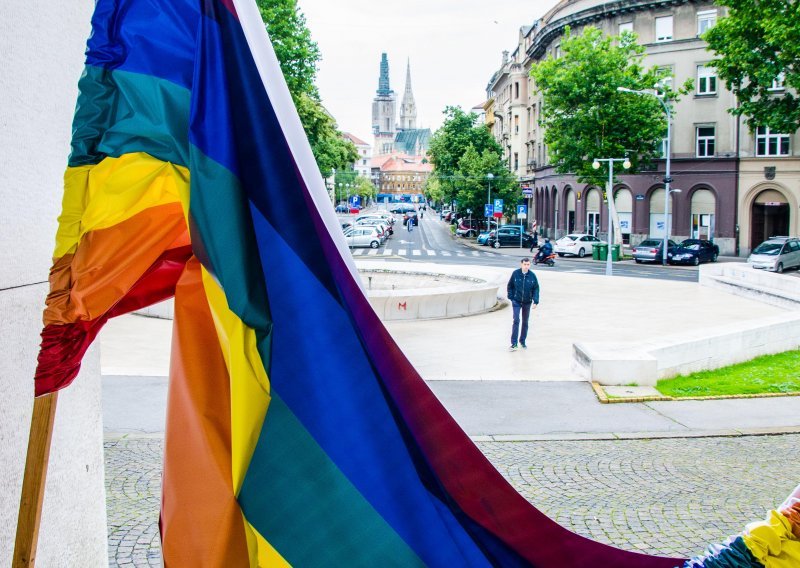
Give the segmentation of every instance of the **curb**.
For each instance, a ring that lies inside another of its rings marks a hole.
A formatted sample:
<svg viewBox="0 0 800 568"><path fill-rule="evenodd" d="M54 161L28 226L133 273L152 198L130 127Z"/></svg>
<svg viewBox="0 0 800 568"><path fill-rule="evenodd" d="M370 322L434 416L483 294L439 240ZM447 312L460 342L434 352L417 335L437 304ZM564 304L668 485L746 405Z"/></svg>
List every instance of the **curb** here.
<svg viewBox="0 0 800 568"><path fill-rule="evenodd" d="M474 442L524 442L579 441L615 441L638 440L669 439L710 438L756 436L771 436L800 434L800 425L790 427L774 428L737 429L717 430L636 432L562 433L530 435L474 435L469 438Z"/></svg>
<svg viewBox="0 0 800 568"><path fill-rule="evenodd" d="M637 403L657 401L698 401L715 400L738 399L769 398L773 398L795 396L800 396L800 392L778 393L765 393L722 395L699 396L685 397L674 397L666 395L659 396L639 397L608 397L601 384L592 381L591 385L600 403L604 404L627 403Z"/></svg>

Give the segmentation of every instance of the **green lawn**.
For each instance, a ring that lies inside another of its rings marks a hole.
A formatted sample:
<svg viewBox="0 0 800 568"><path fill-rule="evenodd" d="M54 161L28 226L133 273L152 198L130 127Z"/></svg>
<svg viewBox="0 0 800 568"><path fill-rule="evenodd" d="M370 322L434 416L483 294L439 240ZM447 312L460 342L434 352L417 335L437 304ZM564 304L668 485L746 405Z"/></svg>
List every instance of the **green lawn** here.
<svg viewBox="0 0 800 568"><path fill-rule="evenodd" d="M711 396L746 394L779 393L800 392L800 349L773 355L762 356L750 361L710 371L705 371L658 381L656 388L663 394L674 397Z"/></svg>

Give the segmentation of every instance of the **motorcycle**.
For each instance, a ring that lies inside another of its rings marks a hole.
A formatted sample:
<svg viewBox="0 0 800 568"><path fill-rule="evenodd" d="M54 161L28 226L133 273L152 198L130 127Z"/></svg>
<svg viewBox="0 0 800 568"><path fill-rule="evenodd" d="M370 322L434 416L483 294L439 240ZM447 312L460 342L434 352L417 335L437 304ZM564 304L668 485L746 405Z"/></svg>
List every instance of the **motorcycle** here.
<svg viewBox="0 0 800 568"><path fill-rule="evenodd" d="M533 262L534 265L537 265L541 263L545 264L550 267L553 267L555 264L556 253L553 252L545 257L541 258L541 254L538 254L534 257Z"/></svg>

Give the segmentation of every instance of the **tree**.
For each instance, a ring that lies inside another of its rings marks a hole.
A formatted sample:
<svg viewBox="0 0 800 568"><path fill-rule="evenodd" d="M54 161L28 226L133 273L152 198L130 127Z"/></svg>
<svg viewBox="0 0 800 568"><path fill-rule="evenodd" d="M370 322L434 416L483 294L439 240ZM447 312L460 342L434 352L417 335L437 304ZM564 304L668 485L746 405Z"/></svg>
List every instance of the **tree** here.
<svg viewBox="0 0 800 568"><path fill-rule="evenodd" d="M317 64L321 57L318 46L312 39L303 14L297 6L297 0L256 0L294 102L322 176L328 178L333 170L346 168L358 159L358 152L352 142L343 138L334 120L321 104L315 83Z"/></svg>
<svg viewBox="0 0 800 568"><path fill-rule="evenodd" d="M605 36L600 29L589 26L579 35L572 35L568 27L561 42L561 57L546 59L532 68L531 74L543 99L541 124L546 128L544 137L550 161L560 173L575 173L580 182L601 185L607 178L603 168L595 171L592 167L592 158L620 158L628 154L632 174L659 156L662 140L666 133L666 116L660 103L654 97L618 92L618 87L639 90L652 90L656 85L672 101L691 88L691 79L678 91L662 85L669 71L656 68L646 70L641 66L645 48L637 44L637 36L629 31L618 37Z"/></svg>
<svg viewBox="0 0 800 568"><path fill-rule="evenodd" d="M460 207L472 209L478 216L482 215L483 205L486 201L489 182L487 176L491 173L494 177L491 182L492 196L502 198L508 203L516 203L520 196L520 190L513 176L508 170L502 158L502 148L494 139L486 125L477 124L478 116L474 113L465 113L461 108L448 106L444 112L446 117L444 123L431 138L429 156L434 169L428 184L429 191L433 191L443 202L456 201Z"/></svg>
<svg viewBox="0 0 800 568"><path fill-rule="evenodd" d="M719 21L702 36L719 58L711 63L717 70L719 76L736 96L740 106L729 110L732 114L747 117L746 121L752 130L759 126L767 126L776 132L791 133L800 128L800 100L796 94L800 89L800 4L795 0L718 0L719 5L728 6L728 15ZM780 85L781 78L786 89L780 92L772 87Z"/></svg>

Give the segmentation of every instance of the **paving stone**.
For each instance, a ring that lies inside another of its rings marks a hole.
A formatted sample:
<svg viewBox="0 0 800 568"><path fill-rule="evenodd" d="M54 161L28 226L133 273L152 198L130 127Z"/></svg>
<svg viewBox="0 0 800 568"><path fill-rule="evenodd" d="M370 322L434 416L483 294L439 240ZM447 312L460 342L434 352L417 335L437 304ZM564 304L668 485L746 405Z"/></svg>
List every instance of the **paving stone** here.
<svg viewBox="0 0 800 568"><path fill-rule="evenodd" d="M800 434L699 438L544 441L479 441L478 447L513 486L544 513L575 533L622 548L659 555L686 556L701 554L708 544L720 543L779 504L800 480ZM105 441L109 566L161 566L161 550L158 529L163 439L130 437Z"/></svg>

